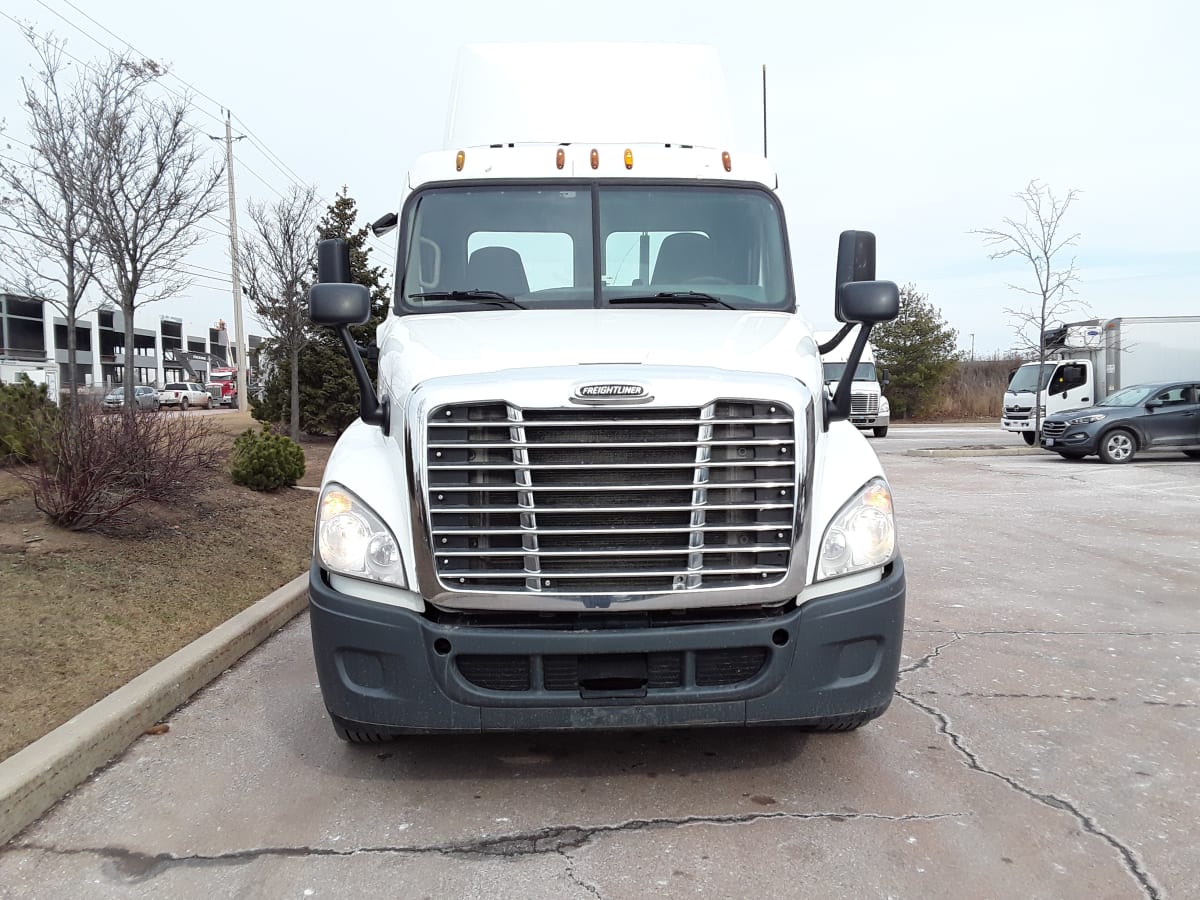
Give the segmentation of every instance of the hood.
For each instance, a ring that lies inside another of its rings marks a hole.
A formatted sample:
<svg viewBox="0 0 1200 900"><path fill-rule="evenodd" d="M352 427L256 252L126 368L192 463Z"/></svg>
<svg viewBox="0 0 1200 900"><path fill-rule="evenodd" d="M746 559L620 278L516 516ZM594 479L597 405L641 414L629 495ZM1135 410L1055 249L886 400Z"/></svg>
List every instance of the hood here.
<svg viewBox="0 0 1200 900"><path fill-rule="evenodd" d="M1101 414L1110 419L1120 419L1145 412L1141 406L1130 407L1122 406L1090 406L1060 411L1046 417L1043 421L1066 421L1083 416Z"/></svg>
<svg viewBox="0 0 1200 900"><path fill-rule="evenodd" d="M447 375L480 374L507 369L606 364L622 365L704 366L735 371L796 375L810 384L820 384L820 370L811 330L804 318L790 313L703 309L574 309L537 311L505 310L403 316L390 319L380 332L381 374L394 395L427 379Z"/></svg>

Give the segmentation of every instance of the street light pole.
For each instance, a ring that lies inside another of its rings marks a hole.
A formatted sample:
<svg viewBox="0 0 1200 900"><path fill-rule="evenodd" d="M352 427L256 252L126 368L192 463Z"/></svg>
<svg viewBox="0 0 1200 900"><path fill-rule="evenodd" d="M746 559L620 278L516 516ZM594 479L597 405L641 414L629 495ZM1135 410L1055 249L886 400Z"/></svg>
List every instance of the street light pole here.
<svg viewBox="0 0 1200 900"><path fill-rule="evenodd" d="M971 341L971 349L970 353L972 363L975 359L975 333L970 333Z"/></svg>

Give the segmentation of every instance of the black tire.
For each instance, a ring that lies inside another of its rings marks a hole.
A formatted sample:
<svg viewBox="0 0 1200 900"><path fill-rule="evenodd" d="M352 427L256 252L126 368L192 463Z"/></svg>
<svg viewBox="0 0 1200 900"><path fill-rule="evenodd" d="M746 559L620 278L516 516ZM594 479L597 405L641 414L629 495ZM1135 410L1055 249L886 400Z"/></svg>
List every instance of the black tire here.
<svg viewBox="0 0 1200 900"><path fill-rule="evenodd" d="M375 744L390 743L398 739L396 735L370 730L359 723L347 721L330 714L331 721L337 737L343 741L352 744Z"/></svg>
<svg viewBox="0 0 1200 900"><path fill-rule="evenodd" d="M799 726L800 731L819 733L832 733L853 731L882 715L887 709L889 704L885 704L879 707L856 713L823 717L805 722Z"/></svg>
<svg viewBox="0 0 1200 900"><path fill-rule="evenodd" d="M1136 437L1126 429L1114 429L1103 436L1100 442L1098 450L1100 458L1103 462L1110 464L1123 464L1132 461L1136 454L1137 446Z"/></svg>
<svg viewBox="0 0 1200 900"><path fill-rule="evenodd" d="M1200 450L1184 450L1183 453L1188 457L1194 459L1200 459Z"/></svg>
<svg viewBox="0 0 1200 900"><path fill-rule="evenodd" d="M1069 451L1062 450L1057 451L1062 458L1072 461L1078 461L1084 459L1087 454L1079 451Z"/></svg>
<svg viewBox="0 0 1200 900"><path fill-rule="evenodd" d="M875 426L873 430L874 437L879 438L887 437L886 436L888 432L888 426Z"/></svg>
<svg viewBox="0 0 1200 900"><path fill-rule="evenodd" d="M186 411L189 405L189 401L187 397L185 397L180 400L180 407L181 411Z"/></svg>
<svg viewBox="0 0 1200 900"><path fill-rule="evenodd" d="M1034 446L1037 436L1035 432L1025 431L1026 432L1021 432L1024 442L1029 446Z"/></svg>

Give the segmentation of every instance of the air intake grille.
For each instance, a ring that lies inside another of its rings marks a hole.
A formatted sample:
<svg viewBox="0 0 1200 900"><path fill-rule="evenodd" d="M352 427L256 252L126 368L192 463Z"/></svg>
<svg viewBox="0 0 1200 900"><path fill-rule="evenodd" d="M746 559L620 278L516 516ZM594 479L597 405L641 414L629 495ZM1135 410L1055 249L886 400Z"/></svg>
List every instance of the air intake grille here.
<svg viewBox="0 0 1200 900"><path fill-rule="evenodd" d="M451 405L435 408L428 423L427 496L434 561L441 585L455 591L605 593L656 593L676 590L770 584L785 577L792 547L796 489L796 439L792 410L777 402L723 399L701 408L524 410L500 403Z"/></svg>
<svg viewBox="0 0 1200 900"><path fill-rule="evenodd" d="M856 416L871 416L878 415L879 401L878 394L851 393L851 415Z"/></svg>

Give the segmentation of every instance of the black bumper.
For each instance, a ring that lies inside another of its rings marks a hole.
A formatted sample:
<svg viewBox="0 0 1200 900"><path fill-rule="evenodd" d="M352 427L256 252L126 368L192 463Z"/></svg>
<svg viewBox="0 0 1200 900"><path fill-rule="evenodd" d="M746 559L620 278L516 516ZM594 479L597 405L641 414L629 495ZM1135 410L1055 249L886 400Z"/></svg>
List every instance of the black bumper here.
<svg viewBox="0 0 1200 900"><path fill-rule="evenodd" d="M345 725L382 733L408 733L640 728L679 726L817 723L828 718L882 712L892 698L900 660L905 598L904 566L898 559L880 583L813 600L790 612L769 618L693 625L574 630L440 625L412 612L350 597L331 589L316 566L310 571L310 614L316 668L327 710Z"/></svg>

